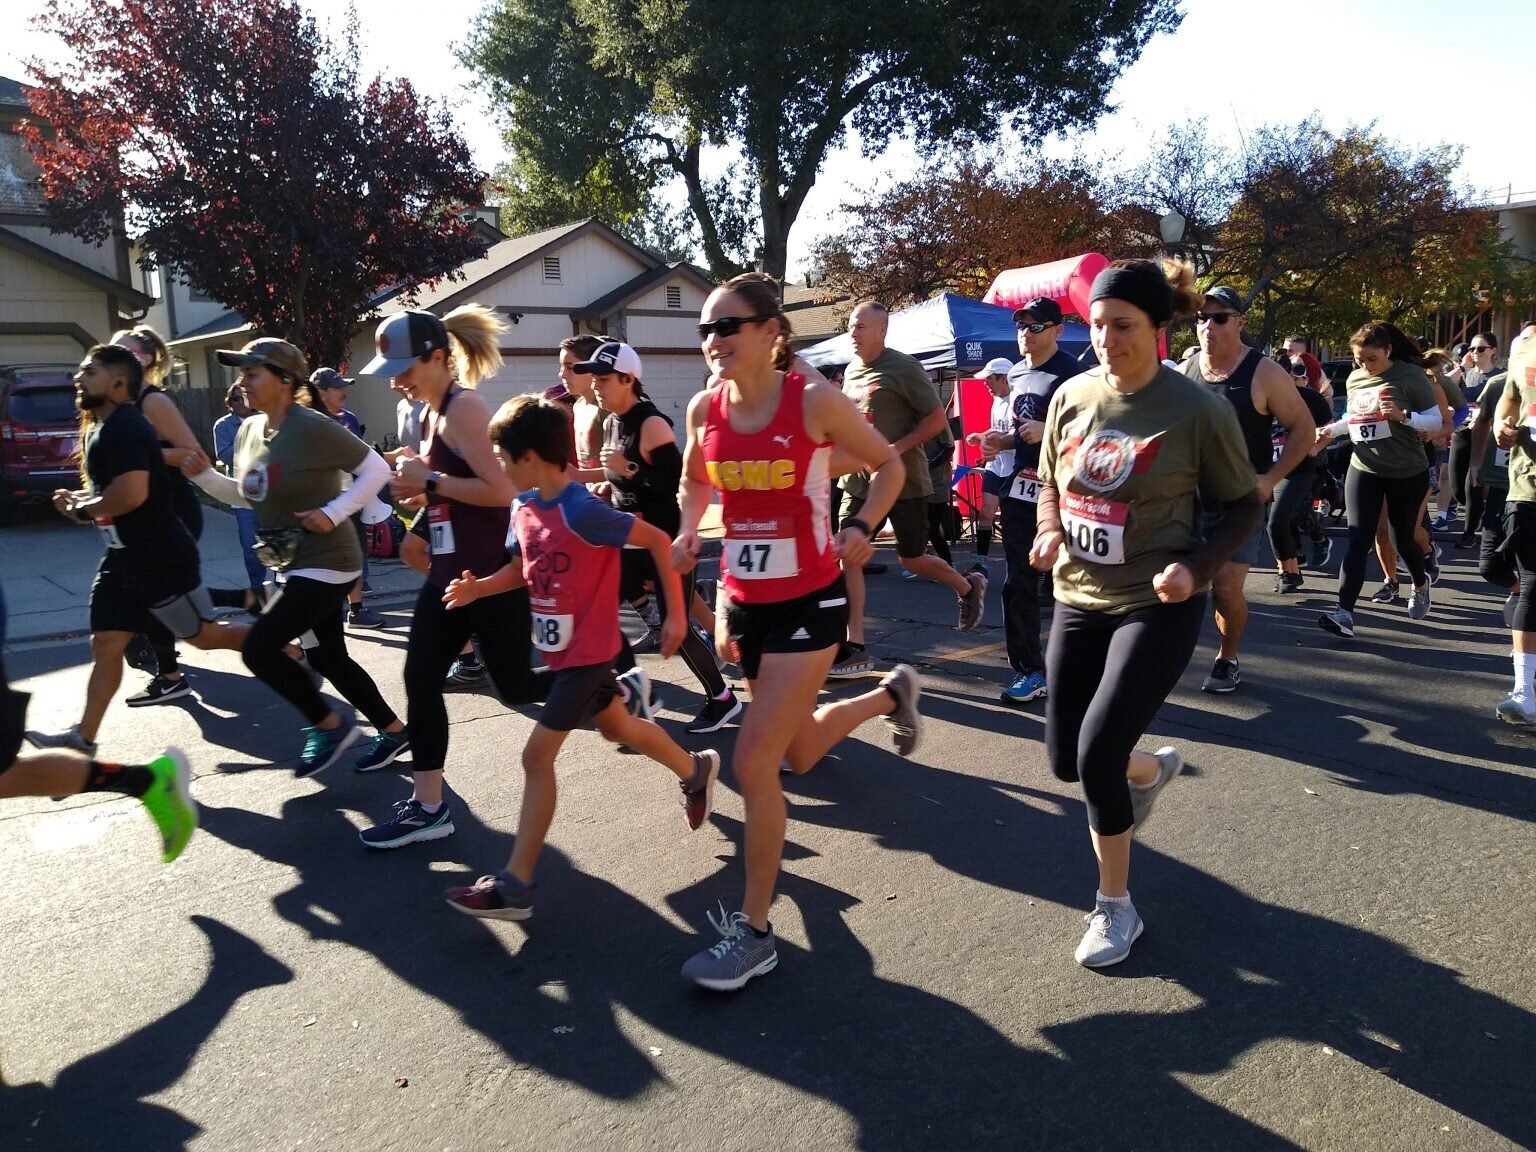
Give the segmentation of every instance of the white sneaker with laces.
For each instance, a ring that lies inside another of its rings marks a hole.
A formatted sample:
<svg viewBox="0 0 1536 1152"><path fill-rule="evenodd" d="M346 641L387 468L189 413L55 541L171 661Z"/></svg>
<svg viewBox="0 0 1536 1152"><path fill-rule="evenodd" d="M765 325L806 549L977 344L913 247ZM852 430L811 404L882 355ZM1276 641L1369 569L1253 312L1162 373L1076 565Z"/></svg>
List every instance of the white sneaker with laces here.
<svg viewBox="0 0 1536 1152"><path fill-rule="evenodd" d="M1088 916L1089 926L1075 952L1075 960L1084 967L1097 968L1111 966L1124 960L1128 955L1132 945L1144 930L1143 922L1130 902L1116 903L1098 900L1094 912Z"/></svg>
<svg viewBox="0 0 1536 1152"><path fill-rule="evenodd" d="M1497 718L1512 725L1529 727L1536 726L1536 703L1522 694L1513 694L1497 704L1495 709Z"/></svg>

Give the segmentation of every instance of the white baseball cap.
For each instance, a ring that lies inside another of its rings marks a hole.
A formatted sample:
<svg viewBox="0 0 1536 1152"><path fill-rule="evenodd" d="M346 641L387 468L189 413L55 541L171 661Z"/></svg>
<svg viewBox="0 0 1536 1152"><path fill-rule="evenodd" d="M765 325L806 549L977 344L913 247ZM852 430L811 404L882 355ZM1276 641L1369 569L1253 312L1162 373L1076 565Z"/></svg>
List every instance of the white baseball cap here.
<svg viewBox="0 0 1536 1152"><path fill-rule="evenodd" d="M1013 366L1012 362L1003 357L998 357L991 360L985 365L980 374L983 378L995 375L1007 375Z"/></svg>

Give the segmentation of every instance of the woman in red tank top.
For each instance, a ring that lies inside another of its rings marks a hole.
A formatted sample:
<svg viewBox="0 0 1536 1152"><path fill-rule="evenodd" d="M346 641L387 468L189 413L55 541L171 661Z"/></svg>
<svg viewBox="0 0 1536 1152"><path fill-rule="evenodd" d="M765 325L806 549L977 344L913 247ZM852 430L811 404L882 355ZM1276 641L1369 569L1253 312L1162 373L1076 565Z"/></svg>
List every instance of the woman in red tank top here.
<svg viewBox="0 0 1536 1152"><path fill-rule="evenodd" d="M805 772L858 725L877 716L888 716L898 753L910 755L921 737L916 671L899 664L873 692L816 709L816 701L847 625L848 605L839 563L862 565L873 553L868 526L852 521L838 536L831 535L828 474L834 450L874 473L866 505L870 517L884 517L904 483L904 468L893 450L842 393L820 378L794 373L777 283L769 276L751 273L734 278L708 297L699 326L703 352L718 381L689 405L681 500L681 528L673 549L673 565L685 573L693 567L699 546L698 526L714 489L720 492L726 532L715 639L722 656L740 662L752 694L733 753L733 771L745 803L746 891L740 910L710 920L723 939L686 962L683 975L710 989L734 990L778 964L769 914L785 833L786 812L779 771Z"/></svg>

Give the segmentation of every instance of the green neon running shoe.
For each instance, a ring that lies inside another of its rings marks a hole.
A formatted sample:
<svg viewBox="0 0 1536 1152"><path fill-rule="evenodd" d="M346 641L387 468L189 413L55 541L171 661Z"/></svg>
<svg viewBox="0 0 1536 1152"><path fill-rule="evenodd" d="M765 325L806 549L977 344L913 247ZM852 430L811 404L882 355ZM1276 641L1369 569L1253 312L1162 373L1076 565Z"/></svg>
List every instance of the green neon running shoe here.
<svg viewBox="0 0 1536 1152"><path fill-rule="evenodd" d="M154 777L154 783L140 799L159 830L163 841L163 860L167 863L174 861L182 852L198 826L198 808L190 793L191 767L181 749L169 748L146 766Z"/></svg>

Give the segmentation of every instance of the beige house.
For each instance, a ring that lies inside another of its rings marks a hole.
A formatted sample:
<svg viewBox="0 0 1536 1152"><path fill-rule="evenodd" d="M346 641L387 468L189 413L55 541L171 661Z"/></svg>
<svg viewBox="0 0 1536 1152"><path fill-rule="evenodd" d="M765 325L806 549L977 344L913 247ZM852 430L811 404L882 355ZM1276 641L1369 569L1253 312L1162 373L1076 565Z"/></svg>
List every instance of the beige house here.
<svg viewBox="0 0 1536 1152"><path fill-rule="evenodd" d="M501 349L505 362L499 374L479 387L493 407L516 394L545 389L557 382L556 365L560 340L585 331L627 341L642 354L645 390L681 430L687 400L705 383L706 371L694 327L712 283L687 263L666 263L593 219L495 242L483 257L461 267L460 276L418 293L414 302L385 297L378 303L383 316L409 306L442 314L461 304L474 302L494 308L509 322ZM173 351L186 364L189 384L223 388L231 376L215 359L216 350L239 347L255 335L242 318L211 301L194 299L187 284L171 279L163 299L152 309L150 322L167 335ZM396 396L383 380L363 379L351 391L349 406L365 424L369 441L382 442L393 432ZM373 357L373 324L366 324L353 337L348 375Z"/></svg>
<svg viewBox="0 0 1536 1152"><path fill-rule="evenodd" d="M23 84L0 76L0 364L78 364L84 350L145 314L153 299L130 260L128 244L121 231L106 244L94 245L71 236L50 233L36 169L15 127L28 112Z"/></svg>

